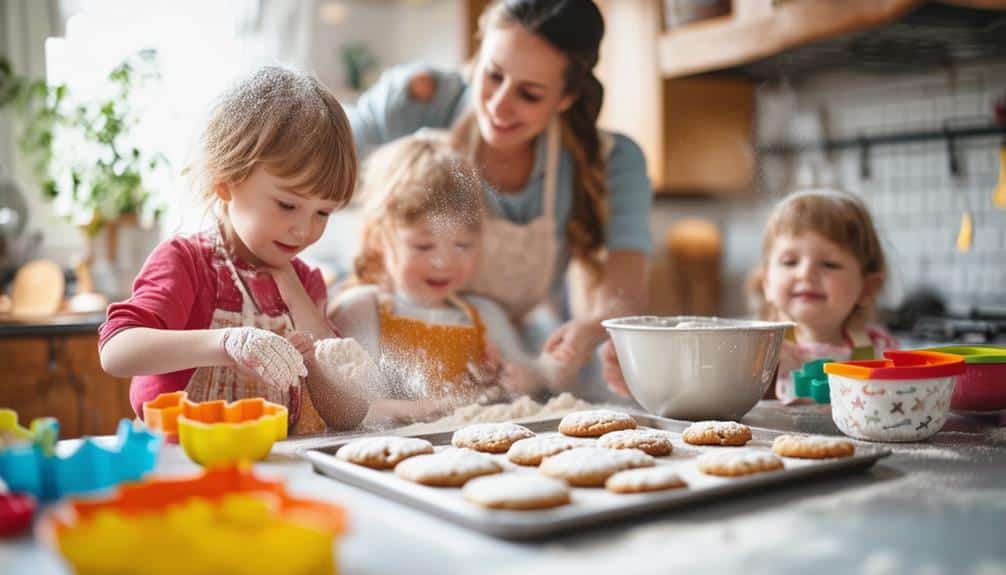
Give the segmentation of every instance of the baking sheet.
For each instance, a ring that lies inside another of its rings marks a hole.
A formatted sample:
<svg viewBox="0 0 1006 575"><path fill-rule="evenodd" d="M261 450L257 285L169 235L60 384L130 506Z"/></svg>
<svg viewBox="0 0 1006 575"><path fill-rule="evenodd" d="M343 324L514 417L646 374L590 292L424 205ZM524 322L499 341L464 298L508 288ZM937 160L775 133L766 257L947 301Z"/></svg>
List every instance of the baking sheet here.
<svg viewBox="0 0 1006 575"><path fill-rule="evenodd" d="M333 439L331 443L300 452L301 456L311 461L316 471L347 484L351 484L480 532L507 539L535 539L570 530L688 505L713 502L717 499L738 494L762 492L766 488L830 477L867 469L878 460L891 454L889 450L856 446L856 455L844 458L820 460L782 458L786 469L734 478L724 478L702 474L695 466L695 459L700 453L716 450L736 450L736 447L695 446L684 443L679 434L691 423L646 415L632 414L641 427L669 431L674 448L670 456L655 458L657 465L673 465L688 484L688 488L637 494L616 494L601 488L571 488L572 503L557 508L529 511L486 509L464 500L460 488L431 487L400 479L391 472L372 469L337 459L333 453L354 438ZM746 445L748 449L771 451L772 440L783 433L752 427L754 438ZM561 417L519 423L541 435L556 434ZM430 441L438 451L450 446L452 431L408 435ZM537 468L516 465L508 461L505 454L490 455L504 466L504 472L538 474Z"/></svg>

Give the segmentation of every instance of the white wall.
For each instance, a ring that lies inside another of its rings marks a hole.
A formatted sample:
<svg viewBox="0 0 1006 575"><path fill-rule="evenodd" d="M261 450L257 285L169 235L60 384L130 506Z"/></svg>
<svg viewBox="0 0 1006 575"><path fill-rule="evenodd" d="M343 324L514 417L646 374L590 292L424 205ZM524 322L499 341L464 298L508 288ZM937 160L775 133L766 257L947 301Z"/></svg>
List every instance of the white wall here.
<svg viewBox="0 0 1006 575"><path fill-rule="evenodd" d="M312 47L313 70L323 82L343 97L352 97L346 90L341 48L349 44L361 43L368 47L377 60L377 72L395 65L411 62L424 62L441 67L453 67L459 64L461 51L459 5L455 0L393 1L331 0L318 0L319 15L323 12L326 4L342 5L345 18L340 24L327 23L320 17L316 20L315 37Z"/></svg>

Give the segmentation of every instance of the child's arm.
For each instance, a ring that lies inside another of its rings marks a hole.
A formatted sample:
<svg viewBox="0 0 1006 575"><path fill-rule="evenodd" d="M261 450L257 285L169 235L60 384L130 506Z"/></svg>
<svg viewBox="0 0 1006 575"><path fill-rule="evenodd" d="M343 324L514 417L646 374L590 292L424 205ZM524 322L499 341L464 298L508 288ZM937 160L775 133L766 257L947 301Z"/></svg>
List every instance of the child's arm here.
<svg viewBox="0 0 1006 575"><path fill-rule="evenodd" d="M193 368L231 365L233 361L227 354L222 343L224 329L182 330L166 330L138 327L121 330L104 343L99 353L102 369L114 377L127 377L167 373Z"/></svg>
<svg viewBox="0 0 1006 575"><path fill-rule="evenodd" d="M164 330L140 327L123 329L105 342L100 351L100 358L104 371L122 377L166 373L200 367L223 366L232 367L246 376L257 379L268 385L284 388L296 383L296 378L306 375L306 369L299 353L287 340L269 331L251 327L236 327L221 329L193 330Z"/></svg>
<svg viewBox="0 0 1006 575"><path fill-rule="evenodd" d="M311 349L303 355L308 368L307 383L313 405L328 427L335 429L350 429L356 427L363 419L367 412L368 402L353 389L335 384L322 375ZM290 312L295 326L299 332L308 333L315 341L337 336L324 314L323 307L319 307L308 293L291 263L272 272L280 293Z"/></svg>

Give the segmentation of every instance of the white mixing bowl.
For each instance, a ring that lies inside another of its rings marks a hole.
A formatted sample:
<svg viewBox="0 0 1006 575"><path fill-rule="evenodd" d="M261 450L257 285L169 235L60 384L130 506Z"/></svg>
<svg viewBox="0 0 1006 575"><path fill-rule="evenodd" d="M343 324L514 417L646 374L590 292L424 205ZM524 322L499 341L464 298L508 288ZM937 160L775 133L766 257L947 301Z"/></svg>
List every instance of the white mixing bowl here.
<svg viewBox="0 0 1006 575"><path fill-rule="evenodd" d="M793 323L687 316L657 317L653 315L609 319L601 323L612 337L621 368L633 397L646 410L660 416L689 420L720 419L738 420L756 404L772 382L785 332Z"/></svg>

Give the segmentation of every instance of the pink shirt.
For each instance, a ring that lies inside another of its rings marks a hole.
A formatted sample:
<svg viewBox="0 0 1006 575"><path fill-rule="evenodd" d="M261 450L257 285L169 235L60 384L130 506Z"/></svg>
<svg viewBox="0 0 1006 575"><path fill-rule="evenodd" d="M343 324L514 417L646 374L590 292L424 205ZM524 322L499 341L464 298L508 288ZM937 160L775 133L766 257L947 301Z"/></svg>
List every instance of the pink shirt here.
<svg viewBox="0 0 1006 575"><path fill-rule="evenodd" d="M122 330L137 327L178 330L208 329L216 309L241 313L242 297L227 266L222 265L212 235L205 233L184 237L177 237L162 243L151 253L133 284L131 297L125 301L113 304L108 309L106 322L99 328L99 349L111 338ZM259 271L239 258L234 258L234 264L262 313L275 317L288 311L272 276L264 271ZM160 394L184 389L196 369L192 368L170 373L133 377L130 388L130 401L134 410L142 418L142 404ZM327 293L320 271L295 258L292 265L310 297L321 310L325 309Z"/></svg>

